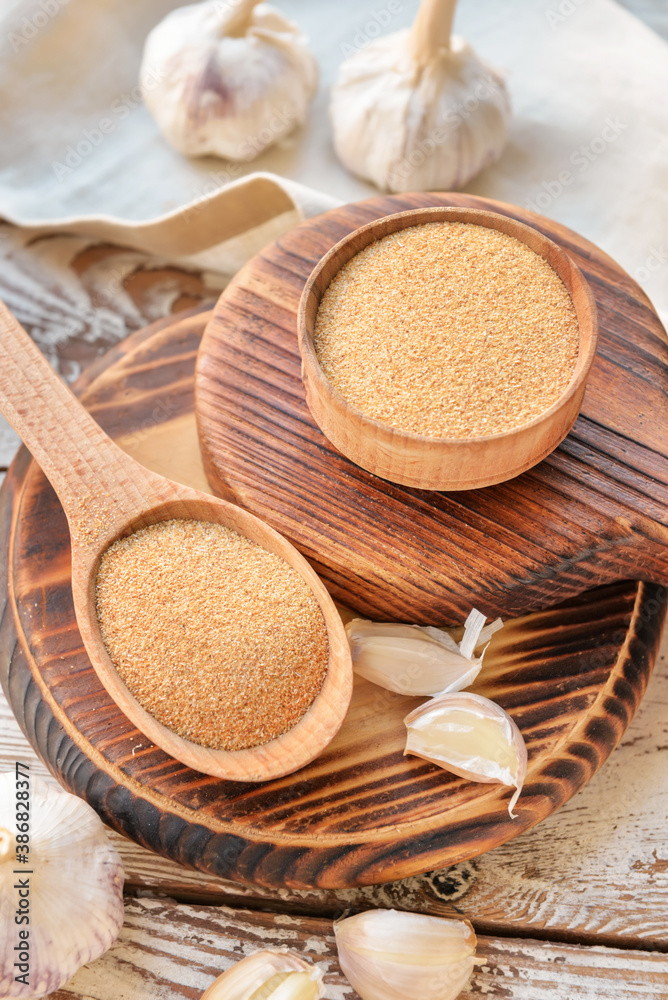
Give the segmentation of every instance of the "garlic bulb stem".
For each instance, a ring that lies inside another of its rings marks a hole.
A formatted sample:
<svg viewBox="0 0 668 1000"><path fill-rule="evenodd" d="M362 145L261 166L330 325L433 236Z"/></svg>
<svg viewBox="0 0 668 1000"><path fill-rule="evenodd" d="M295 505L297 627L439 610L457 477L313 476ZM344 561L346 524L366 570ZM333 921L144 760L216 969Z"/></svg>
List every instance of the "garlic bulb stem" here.
<svg viewBox="0 0 668 1000"><path fill-rule="evenodd" d="M0 828L0 864L10 859L12 855L13 837L9 830L5 828Z"/></svg>
<svg viewBox="0 0 668 1000"><path fill-rule="evenodd" d="M236 2L228 0L224 6L228 6L232 8L237 7L236 11L227 22L224 34L230 37L240 37L244 35L249 27L251 15L253 10L261 0L238 0ZM223 37L223 32L221 31L218 37Z"/></svg>
<svg viewBox="0 0 668 1000"><path fill-rule="evenodd" d="M449 49L452 27L457 0L423 0L410 32L410 50L412 57L418 68L422 68L434 60L438 55L440 50Z"/></svg>

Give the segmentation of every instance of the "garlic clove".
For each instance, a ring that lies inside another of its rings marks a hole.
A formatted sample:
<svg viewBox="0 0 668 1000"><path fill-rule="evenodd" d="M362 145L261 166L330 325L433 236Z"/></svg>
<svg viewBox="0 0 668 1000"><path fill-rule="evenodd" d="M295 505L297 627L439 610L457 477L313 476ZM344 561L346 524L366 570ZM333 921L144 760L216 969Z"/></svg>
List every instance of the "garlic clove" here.
<svg viewBox="0 0 668 1000"><path fill-rule="evenodd" d="M414 997L424 1000L451 1000L464 988L473 970L476 945L476 937L470 922L392 910L370 910L336 922L334 928L340 965L348 980L363 1000L404 1000Z"/></svg>
<svg viewBox="0 0 668 1000"><path fill-rule="evenodd" d="M0 832L0 995L4 998L44 996L58 989L82 966L106 952L116 939L123 922L123 872L119 856L108 840L104 826L90 805L52 783L30 776L29 781L29 865L16 863L17 805L18 777L13 773L0 774L0 827L5 833ZM29 930L27 984L16 980L16 947L22 943L18 932ZM17 881L26 879L29 924L15 924L15 912L19 903ZM23 869L25 874L16 874L15 869Z"/></svg>
<svg viewBox="0 0 668 1000"><path fill-rule="evenodd" d="M249 161L303 123L318 82L317 65L301 29L271 5L254 0L207 0L171 11L150 33L145 44L139 78L145 103L165 138L175 149L191 157L212 154L234 160Z"/></svg>
<svg viewBox="0 0 668 1000"><path fill-rule="evenodd" d="M511 106L504 81L498 73L483 63L465 40L449 34L456 0L423 0L411 31L400 31L370 42L343 63L331 95L330 109L336 154L350 171L375 183L379 188L396 192L416 190L451 190L462 186L475 174L498 159L506 142Z"/></svg>
<svg viewBox="0 0 668 1000"><path fill-rule="evenodd" d="M319 966L310 964L301 959L299 955L286 949L267 949L248 956L236 963L218 977L203 994L201 1000L321 1000L323 989L323 975Z"/></svg>
<svg viewBox="0 0 668 1000"><path fill-rule="evenodd" d="M434 627L388 623L379 623L358 619L351 620L346 626L355 672L372 682L397 693L409 696L429 695L460 690L472 684L481 669L484 651L491 637L502 625L500 618L484 628L485 616L474 609L468 616L460 644L447 632ZM478 658L473 655L484 644Z"/></svg>
<svg viewBox="0 0 668 1000"><path fill-rule="evenodd" d="M404 753L420 757L466 779L487 783L497 782L516 788L507 808L512 819L516 817L512 810L521 792L527 769L527 750L522 734L513 719L497 704L482 696L467 691L441 695L425 703L406 716L407 740Z"/></svg>
<svg viewBox="0 0 668 1000"><path fill-rule="evenodd" d="M318 985L308 973L302 972L293 972L288 974L274 989L267 993L261 991L253 996L252 1000L319 1000L321 993Z"/></svg>

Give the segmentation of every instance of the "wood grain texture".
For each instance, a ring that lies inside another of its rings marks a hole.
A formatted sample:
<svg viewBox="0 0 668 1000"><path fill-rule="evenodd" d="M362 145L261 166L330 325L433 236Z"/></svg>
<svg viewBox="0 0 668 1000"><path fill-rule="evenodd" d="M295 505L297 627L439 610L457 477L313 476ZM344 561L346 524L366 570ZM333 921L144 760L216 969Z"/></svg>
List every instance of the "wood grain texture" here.
<svg viewBox="0 0 668 1000"><path fill-rule="evenodd" d="M328 750L297 775L256 786L216 780L188 770L141 736L103 691L81 645L71 603L68 530L60 507L38 468L22 450L3 488L1 511L6 549L1 564L8 584L0 634L2 685L25 733L61 783L86 798L112 827L171 858L216 876L281 888L351 886L395 879L480 854L520 834L554 811L589 780L622 736L642 697L656 654L666 600L665 588L627 582L583 595L566 605L511 622L497 635L476 690L502 703L520 725L529 748L529 773L515 822L507 815L507 789L472 784L404 754L403 716L416 702L383 691L365 682L356 685L347 720ZM191 433L180 443L191 412L194 358L203 323L197 316L133 339L126 354L115 352L108 367L86 382L84 397L94 416L128 449L162 472L170 466L176 480L202 476L196 460L180 467L197 446Z"/></svg>
<svg viewBox="0 0 668 1000"><path fill-rule="evenodd" d="M251 261L222 295L204 337L195 388L206 473L215 491L248 507L288 536L315 566L334 596L370 617L419 622L462 622L473 605L490 616L523 614L599 584L623 578L668 579L668 345L662 325L639 287L599 249L564 227L520 209L471 196L426 194L375 198L326 213L293 230ZM313 422L304 398L297 345L297 311L302 290L313 267L336 242L360 226L386 214L431 205L452 205L493 210L534 226L568 252L589 281L597 304L600 332L599 346L580 416L568 437L546 460L517 478L492 487L449 494L423 491L384 482L352 464L332 447Z"/></svg>
<svg viewBox="0 0 668 1000"><path fill-rule="evenodd" d="M171 314L207 303L211 306L226 283L222 275L194 268L175 267L166 257L156 257L128 247L100 243L95 237L37 232L33 229L23 229L0 221L0 297L25 328L59 374L69 383L78 377L82 370L99 361L100 356L133 333Z"/></svg>
<svg viewBox="0 0 668 1000"><path fill-rule="evenodd" d="M80 970L62 989L50 995L53 1000L118 1000L118 996L157 1000L196 1000L221 972L246 955L270 947L286 947L299 953L305 960L319 965L324 974L324 997L328 1000L359 1000L340 970L330 921L200 906L178 906L167 901L146 899L127 902L125 923L117 942L105 956ZM482 996L510 1000L636 1000L643 997L656 1000L668 995L668 965L663 954L540 942L529 939L483 937L478 938L476 966L469 984L459 996L459 1000Z"/></svg>
<svg viewBox="0 0 668 1000"><path fill-rule="evenodd" d="M127 894L156 894L183 901L246 907L303 915L340 916L349 908L391 907L448 916L464 915L488 934L516 935L522 933L542 939L668 951L668 860L664 833L668 804L668 634L664 636L662 654L641 706L616 753L580 793L537 827L477 859L400 881L346 890L292 890L243 885L187 868L154 853L113 832L109 833L123 861ZM20 730L0 692L0 770L13 769L16 759L29 763L31 773L48 774Z"/></svg>
<svg viewBox="0 0 668 1000"><path fill-rule="evenodd" d="M123 714L166 753L199 772L234 780L261 781L282 776L304 766L325 748L339 728L347 711L352 688L352 666L348 642L338 613L322 583L306 561L285 539L247 511L149 471L108 437L55 372L4 304L0 302L0 408L30 449L55 490L67 517L71 543L71 589L77 624L88 656L100 681ZM308 709L290 730L261 745L233 751L205 747L171 731L143 707L122 679L104 644L97 617L96 576L101 556L114 540L149 525L176 518L183 518L224 525L280 558L303 579L320 609L328 635L328 659L323 684Z"/></svg>
<svg viewBox="0 0 668 1000"><path fill-rule="evenodd" d="M304 287L298 311L298 335L306 402L313 418L328 440L356 465L382 479L421 490L458 491L490 486L520 475L550 454L569 432L579 412L596 350L598 332L596 309L591 290L571 258L543 234L504 215L476 209L435 207L401 212L368 224L335 245L313 270ZM474 225L503 233L527 245L558 273L573 303L579 330L579 351L576 366L568 386L554 404L534 419L507 432L473 438L440 438L406 432L365 415L335 390L320 366L314 343L316 320L322 298L335 276L354 256L374 242L406 228L438 222Z"/></svg>

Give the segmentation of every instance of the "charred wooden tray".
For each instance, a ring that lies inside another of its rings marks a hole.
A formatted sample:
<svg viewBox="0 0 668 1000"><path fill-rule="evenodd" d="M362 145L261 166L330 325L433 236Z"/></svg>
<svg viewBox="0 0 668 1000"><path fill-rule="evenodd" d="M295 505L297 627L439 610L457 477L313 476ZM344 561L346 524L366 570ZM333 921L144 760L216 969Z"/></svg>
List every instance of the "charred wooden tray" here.
<svg viewBox="0 0 668 1000"><path fill-rule="evenodd" d="M489 616L524 614L600 584L626 578L664 581L668 579L668 345L664 329L643 292L624 271L594 245L559 224L515 207L466 195L419 194L376 198L338 208L297 227L250 261L222 295L202 343L196 385L197 411L206 472L213 488L271 523L311 560L334 596L374 617L426 623L463 621L473 604ZM495 211L535 227L568 252L587 278L597 303L600 331L598 352L588 383L582 411L570 434L547 459L518 477L493 487L451 493L433 492L394 485L365 472L340 454L318 429L306 405L300 375L296 316L301 293L314 265L338 241L353 230L381 216L439 204Z"/></svg>
<svg viewBox="0 0 668 1000"><path fill-rule="evenodd" d="M71 601L69 536L64 514L39 468L22 448L0 493L3 551L0 565L3 608L0 630L0 680L25 734L61 783L90 802L109 825L174 860L240 881L271 886L350 886L395 879L472 857L519 835L555 810L589 779L619 741L640 701L653 665L665 612L666 589L652 584L624 582L590 591L557 607L510 622L494 639L493 654L474 689L501 703L519 723L529 748L529 770L516 821L508 818L508 789L462 781L419 759L403 756L405 712L417 703L363 682L356 685L350 712L337 738L317 760L294 775L259 785L223 781L194 772L166 755L137 731L104 691L83 650ZM154 470L206 490L192 406L195 357L208 313L160 323L130 338L86 373L78 386L84 400L102 426L132 454ZM351 532L339 541L354 561ZM428 563L421 586L429 589Z"/></svg>

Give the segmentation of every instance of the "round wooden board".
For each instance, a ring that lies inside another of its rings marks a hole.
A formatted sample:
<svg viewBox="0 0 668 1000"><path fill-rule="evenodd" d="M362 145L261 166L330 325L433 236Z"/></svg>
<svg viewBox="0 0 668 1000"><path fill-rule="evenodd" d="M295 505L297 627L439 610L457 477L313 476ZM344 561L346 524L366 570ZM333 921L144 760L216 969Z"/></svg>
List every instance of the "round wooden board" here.
<svg viewBox="0 0 668 1000"><path fill-rule="evenodd" d="M134 728L103 690L82 647L71 602L69 534L59 502L37 466L22 448L1 492L3 611L0 633L0 679L26 736L61 783L90 802L108 824L171 859L240 881L278 887L349 886L395 879L459 861L486 851L522 832L552 812L588 780L618 742L637 707L653 665L665 610L665 588L628 582L589 592L563 606L508 623L496 637L476 690L500 702L520 724L529 748L529 772L514 821L507 815L508 789L464 781L420 760L403 756L403 715L419 701L388 693L364 681L356 685L350 712L339 735L322 756L297 774L261 785L226 782L191 771L154 746ZM196 350L208 313L164 322L135 335L86 373L78 388L95 417L126 449L152 468L195 487L204 485L193 413L193 376Z"/></svg>
<svg viewBox="0 0 668 1000"><path fill-rule="evenodd" d="M642 291L603 251L564 227L516 207L461 194L423 194L380 197L335 209L292 230L251 260L221 296L205 334L198 362L196 394L201 443L208 479L217 493L246 507L281 531L310 559L335 597L372 617L427 623L462 622L473 605L490 616L524 614L600 584L623 578L665 580L668 574L668 346L662 325ZM570 434L546 460L514 479L489 488L448 493L412 489L383 481L346 460L317 428L306 404L300 373L296 316L301 292L314 265L340 239L358 227L386 214L435 205L452 205L496 211L534 226L573 256L591 285L599 313L600 339L581 414Z"/></svg>

